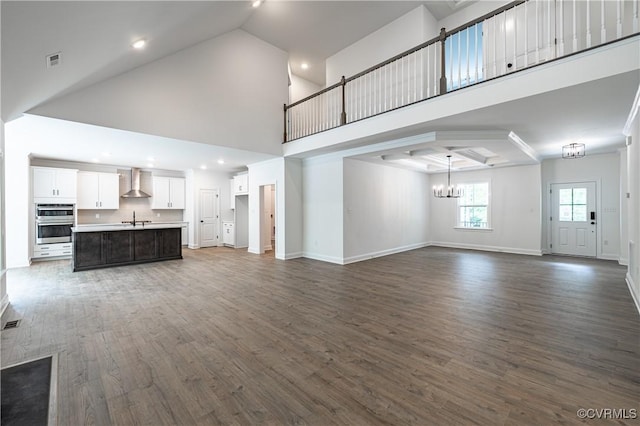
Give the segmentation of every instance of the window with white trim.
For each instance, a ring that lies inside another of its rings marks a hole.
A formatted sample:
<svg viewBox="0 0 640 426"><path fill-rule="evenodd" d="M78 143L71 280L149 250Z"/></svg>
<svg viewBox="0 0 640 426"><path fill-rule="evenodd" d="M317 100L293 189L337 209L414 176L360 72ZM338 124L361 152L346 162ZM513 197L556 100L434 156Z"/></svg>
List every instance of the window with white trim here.
<svg viewBox="0 0 640 426"><path fill-rule="evenodd" d="M463 190L463 196L458 199L458 217L457 226L462 228L477 229L490 229L489 219L490 205L490 189L489 182L479 182L459 185Z"/></svg>

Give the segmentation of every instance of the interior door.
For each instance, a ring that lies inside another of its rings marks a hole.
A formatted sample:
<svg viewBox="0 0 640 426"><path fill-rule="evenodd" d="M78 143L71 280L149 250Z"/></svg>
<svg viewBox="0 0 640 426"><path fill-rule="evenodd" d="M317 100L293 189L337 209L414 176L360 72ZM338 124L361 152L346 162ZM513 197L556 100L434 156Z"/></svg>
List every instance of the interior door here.
<svg viewBox="0 0 640 426"><path fill-rule="evenodd" d="M200 247L205 247L218 246L220 241L219 222L219 190L201 189L200 194Z"/></svg>
<svg viewBox="0 0 640 426"><path fill-rule="evenodd" d="M597 239L596 194L596 182L583 182L579 183L553 184L551 187L552 205L551 221L552 241L551 252L557 254L596 257L597 251L596 243Z"/></svg>

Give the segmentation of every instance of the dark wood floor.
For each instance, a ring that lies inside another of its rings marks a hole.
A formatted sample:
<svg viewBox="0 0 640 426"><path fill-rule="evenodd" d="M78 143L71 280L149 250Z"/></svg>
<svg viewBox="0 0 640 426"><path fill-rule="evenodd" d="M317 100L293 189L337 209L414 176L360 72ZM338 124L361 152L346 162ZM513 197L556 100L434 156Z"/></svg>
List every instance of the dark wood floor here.
<svg viewBox="0 0 640 426"><path fill-rule="evenodd" d="M2 320L22 319L20 327L2 332L1 360L3 366L59 351L58 421L60 425L109 424L316 424L425 424L579 424L578 408L640 410L640 320L624 280L625 269L614 262L545 256L537 257L455 250L430 247L342 267L305 259L285 261L226 248L185 250L183 260L73 273L69 261L47 262L8 272L10 305Z"/></svg>

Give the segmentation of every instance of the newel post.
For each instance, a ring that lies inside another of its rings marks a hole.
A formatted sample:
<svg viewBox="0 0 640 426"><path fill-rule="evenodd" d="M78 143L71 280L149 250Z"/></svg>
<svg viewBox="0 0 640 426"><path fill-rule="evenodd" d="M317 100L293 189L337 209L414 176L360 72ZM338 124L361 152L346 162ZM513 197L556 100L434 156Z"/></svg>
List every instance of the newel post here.
<svg viewBox="0 0 640 426"><path fill-rule="evenodd" d="M345 76L342 76L341 80L342 100L342 109L340 121L341 125L345 125L347 121L346 116L346 108L345 93L346 81Z"/></svg>
<svg viewBox="0 0 640 426"><path fill-rule="evenodd" d="M441 44L441 59L440 82L440 94L445 94L447 91L446 66L446 53L445 44L447 36L445 28L441 28L440 37L439 35L439 40Z"/></svg>
<svg viewBox="0 0 640 426"><path fill-rule="evenodd" d="M283 140L283 144L287 142L287 106L285 102L283 110L284 114Z"/></svg>

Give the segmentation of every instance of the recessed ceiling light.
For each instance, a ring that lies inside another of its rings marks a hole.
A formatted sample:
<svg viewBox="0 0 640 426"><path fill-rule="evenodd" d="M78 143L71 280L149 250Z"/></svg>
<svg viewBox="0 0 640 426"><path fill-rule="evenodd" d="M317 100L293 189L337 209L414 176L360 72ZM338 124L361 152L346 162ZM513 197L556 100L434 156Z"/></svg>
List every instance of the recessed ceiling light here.
<svg viewBox="0 0 640 426"><path fill-rule="evenodd" d="M143 49L146 45L146 41L145 39L142 39L135 41L131 46L136 49Z"/></svg>
<svg viewBox="0 0 640 426"><path fill-rule="evenodd" d="M256 0L252 2L252 7L255 8L259 7L262 3L262 0Z"/></svg>
<svg viewBox="0 0 640 426"><path fill-rule="evenodd" d="M97 163L101 161L97 158L93 158L91 161L94 163Z"/></svg>
<svg viewBox="0 0 640 426"><path fill-rule="evenodd" d="M151 163L148 163L147 166L148 168L152 168L155 166Z"/></svg>
<svg viewBox="0 0 640 426"><path fill-rule="evenodd" d="M202 165L199 167L203 170L206 170L207 168L207 166L206 165Z"/></svg>
<svg viewBox="0 0 640 426"><path fill-rule="evenodd" d="M153 162L156 160L152 157L148 157L147 160L149 162Z"/></svg>
<svg viewBox="0 0 640 426"><path fill-rule="evenodd" d="M221 165L224 164L224 160L222 159L220 159L216 162Z"/></svg>
<svg viewBox="0 0 640 426"><path fill-rule="evenodd" d="M301 64L301 68L304 70L308 69L309 67L308 63L305 62Z"/></svg>

